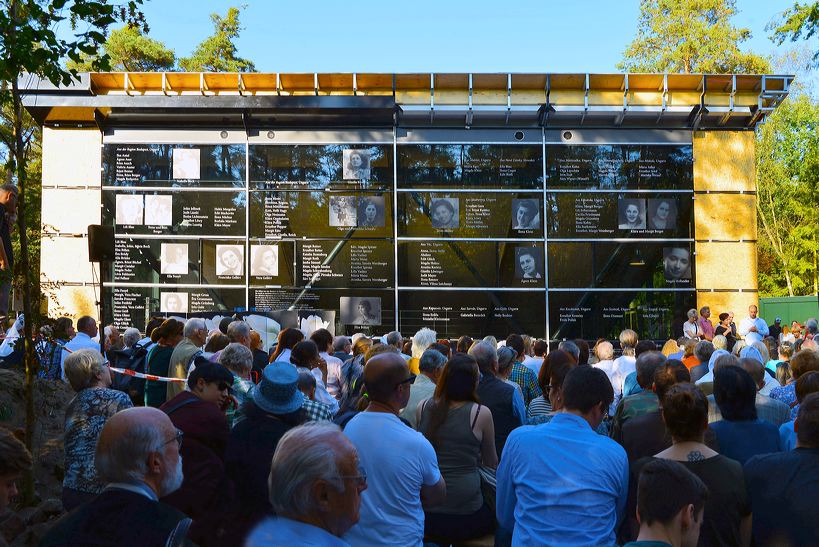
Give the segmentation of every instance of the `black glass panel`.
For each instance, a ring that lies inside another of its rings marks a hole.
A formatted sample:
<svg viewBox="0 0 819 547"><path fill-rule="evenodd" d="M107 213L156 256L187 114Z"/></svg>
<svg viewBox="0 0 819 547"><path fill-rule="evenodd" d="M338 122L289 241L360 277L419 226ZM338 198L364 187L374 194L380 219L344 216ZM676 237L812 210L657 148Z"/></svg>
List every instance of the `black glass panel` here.
<svg viewBox="0 0 819 547"><path fill-rule="evenodd" d="M154 239L115 238L115 260L113 264L113 280L118 282L137 283L175 283L198 284L200 280L200 242L196 240L180 239L159 240Z"/></svg>
<svg viewBox="0 0 819 547"><path fill-rule="evenodd" d="M548 238L625 238L629 237L644 238L693 238L693 194L688 193L674 194L656 193L624 194L597 192L568 192L564 193L547 193Z"/></svg>
<svg viewBox="0 0 819 547"><path fill-rule="evenodd" d="M244 284L245 280L247 263L245 242L240 240L233 241L229 240L202 240L202 277L203 283L216 285L233 284Z"/></svg>
<svg viewBox="0 0 819 547"><path fill-rule="evenodd" d="M194 187L245 186L245 144L217 145L167 144L107 144L102 147L103 185L120 186L175 186Z"/></svg>
<svg viewBox="0 0 819 547"><path fill-rule="evenodd" d="M219 192L211 191L191 192L134 192L103 190L103 224L115 225L115 232L119 234L156 235L245 236L245 192Z"/></svg>
<svg viewBox="0 0 819 547"><path fill-rule="evenodd" d="M330 237L349 238L391 237L393 233L392 208L392 196L388 193L381 193L305 191L291 192L252 191L250 195L250 236L260 238Z"/></svg>
<svg viewBox="0 0 819 547"><path fill-rule="evenodd" d="M694 263L693 244L682 242L649 243L581 242L550 242L548 246L549 260L549 287L563 288L692 288L694 279Z"/></svg>
<svg viewBox="0 0 819 547"><path fill-rule="evenodd" d="M392 145L362 145L253 145L249 146L250 160L250 180L253 187L265 189L310 188L321 189L332 187L346 187L375 189L392 187L393 176Z"/></svg>
<svg viewBox="0 0 819 547"><path fill-rule="evenodd" d="M399 269L399 285L413 287L497 287L497 243L480 241L405 241L398 244Z"/></svg>
<svg viewBox="0 0 819 547"><path fill-rule="evenodd" d="M441 144L398 145L398 188L470 188L474 187L499 188L542 189L543 185L542 147L538 145Z"/></svg>
<svg viewBox="0 0 819 547"><path fill-rule="evenodd" d="M456 338L465 334L475 337L491 335L504 338L512 333L524 333L538 337L545 337L545 295L543 291L414 291L399 291L399 325L402 332L413 333L423 327L429 327L436 331L438 337Z"/></svg>
<svg viewBox="0 0 819 547"><path fill-rule="evenodd" d="M552 339L568 339L581 338L589 340L600 338L617 339L622 329L629 328L636 331L640 339L650 339L660 341L679 336L687 310L696 307L696 291L644 291L640 292L612 291L549 291L549 309L550 335Z"/></svg>
<svg viewBox="0 0 819 547"><path fill-rule="evenodd" d="M670 189L689 190L693 189L693 154L691 145L660 146L644 145L600 145L590 146L573 145L569 146L547 146L547 187L555 188L646 189Z"/></svg>
<svg viewBox="0 0 819 547"><path fill-rule="evenodd" d="M267 285L293 286L295 278L294 270L295 260L295 242L274 242L263 240L252 240L249 242L248 261L249 284L252 286Z"/></svg>
<svg viewBox="0 0 819 547"><path fill-rule="evenodd" d="M398 196L398 222L399 236L414 237L507 238L543 238L542 193L438 193L400 192Z"/></svg>
<svg viewBox="0 0 819 547"><path fill-rule="evenodd" d="M299 264L298 286L327 287L343 288L348 287L393 287L394 267L394 254L392 242L380 240L340 240L338 241L297 241Z"/></svg>

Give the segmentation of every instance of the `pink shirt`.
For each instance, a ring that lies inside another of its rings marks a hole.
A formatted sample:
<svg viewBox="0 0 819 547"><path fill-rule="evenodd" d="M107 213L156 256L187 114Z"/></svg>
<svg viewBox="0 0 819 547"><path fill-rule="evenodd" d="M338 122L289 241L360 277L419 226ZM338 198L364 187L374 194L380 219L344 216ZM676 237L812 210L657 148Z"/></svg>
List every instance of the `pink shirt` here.
<svg viewBox="0 0 819 547"><path fill-rule="evenodd" d="M703 317L700 317L698 320L699 325L703 333L705 339L712 340L715 334L715 330L713 325L710 320Z"/></svg>

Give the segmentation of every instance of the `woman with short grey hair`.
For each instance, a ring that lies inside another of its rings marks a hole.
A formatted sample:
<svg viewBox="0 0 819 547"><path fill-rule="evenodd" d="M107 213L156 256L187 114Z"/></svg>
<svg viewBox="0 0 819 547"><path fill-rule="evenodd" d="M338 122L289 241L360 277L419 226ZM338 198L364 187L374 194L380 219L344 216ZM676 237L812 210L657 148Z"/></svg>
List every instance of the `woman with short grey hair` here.
<svg viewBox="0 0 819 547"><path fill-rule="evenodd" d="M683 334L685 338L697 340L702 336L702 331L697 322L698 317L698 313L696 309L690 309L687 313L688 320L683 324Z"/></svg>
<svg viewBox="0 0 819 547"><path fill-rule="evenodd" d="M119 411L133 406L127 394L110 388L112 380L108 363L98 351L93 349L80 349L68 355L64 363L66 377L77 394L66 409L64 435L65 472L62 496L63 505L67 511L93 498L103 490L104 485L97 475L95 467L95 453L97 441L106 420Z"/></svg>
<svg viewBox="0 0 819 547"><path fill-rule="evenodd" d="M248 398L248 393L253 384L250 377L253 361L252 351L241 343L231 343L222 350L218 362L227 368L233 374L234 382L231 391L234 401L225 414L231 427L243 418L240 411L241 407Z"/></svg>

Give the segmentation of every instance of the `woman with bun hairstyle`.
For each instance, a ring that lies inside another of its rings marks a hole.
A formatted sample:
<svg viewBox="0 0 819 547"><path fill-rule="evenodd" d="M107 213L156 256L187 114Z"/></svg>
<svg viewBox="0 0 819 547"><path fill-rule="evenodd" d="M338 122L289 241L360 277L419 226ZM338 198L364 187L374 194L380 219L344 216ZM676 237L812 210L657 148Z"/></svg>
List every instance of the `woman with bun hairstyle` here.
<svg viewBox="0 0 819 547"><path fill-rule="evenodd" d="M631 466L628 510L636 507L636 486L641 468L652 459L665 459L679 462L703 481L708 488L709 494L705 507L698 545L749 545L751 536L751 505L745 485L742 464L718 453L703 442L708 425L708 401L705 394L696 386L690 383L679 383L670 387L663 397L661 415L672 440L672 446L651 457L638 460ZM620 539L633 540L637 529L633 527L623 528L627 530Z"/></svg>
<svg viewBox="0 0 819 547"><path fill-rule="evenodd" d="M165 319L160 326L154 329L150 334L151 341L154 343L148 353L146 361L148 374L164 377L168 376L171 357L174 348L183 338L184 323L175 319ZM167 385L163 382L147 380L145 388L145 406L160 407L167 399Z"/></svg>

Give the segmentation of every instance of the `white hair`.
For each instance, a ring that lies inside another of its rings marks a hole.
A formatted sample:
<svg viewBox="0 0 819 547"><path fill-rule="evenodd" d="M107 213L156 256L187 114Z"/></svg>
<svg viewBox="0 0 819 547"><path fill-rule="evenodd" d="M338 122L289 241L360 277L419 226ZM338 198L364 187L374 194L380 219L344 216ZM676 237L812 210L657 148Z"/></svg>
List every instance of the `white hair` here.
<svg viewBox="0 0 819 547"><path fill-rule="evenodd" d="M192 318L187 320L184 327L183 334L186 338L192 337L197 331L202 330L207 330L207 326L205 320L201 318Z"/></svg>
<svg viewBox="0 0 819 547"><path fill-rule="evenodd" d="M219 357L218 362L230 370L240 375L245 374L252 368L253 355L250 349L240 343L232 342L225 347Z"/></svg>
<svg viewBox="0 0 819 547"><path fill-rule="evenodd" d="M611 360L614 358L614 354L613 345L607 341L603 341L596 346L595 352L599 360Z"/></svg>
<svg viewBox="0 0 819 547"><path fill-rule="evenodd" d="M316 480L323 480L334 484L338 491L343 491L343 484L339 476L338 460L342 455L339 448L344 435L336 424L311 422L290 430L282 437L278 444L271 462L271 469L268 481L270 501L276 514L291 516L301 516L311 513L316 502L312 497L311 487Z"/></svg>
<svg viewBox="0 0 819 547"><path fill-rule="evenodd" d="M130 348L134 346L141 340L142 336L139 330L133 327L129 327L124 331L123 336L123 342L124 346Z"/></svg>
<svg viewBox="0 0 819 547"><path fill-rule="evenodd" d="M95 466L98 476L105 482L136 482L143 481L148 472L147 459L151 453L161 451L163 442L160 430L155 423L141 423L137 422L126 429L121 435L114 437L105 446L105 450L100 450L98 445L95 458Z"/></svg>
<svg viewBox="0 0 819 547"><path fill-rule="evenodd" d="M227 330L227 335L231 342L236 342L240 338L249 338L250 334L250 326L244 321L233 321L228 325Z"/></svg>
<svg viewBox="0 0 819 547"><path fill-rule="evenodd" d="M420 359L424 351L437 341L437 333L429 328L422 328L412 337L412 357Z"/></svg>

